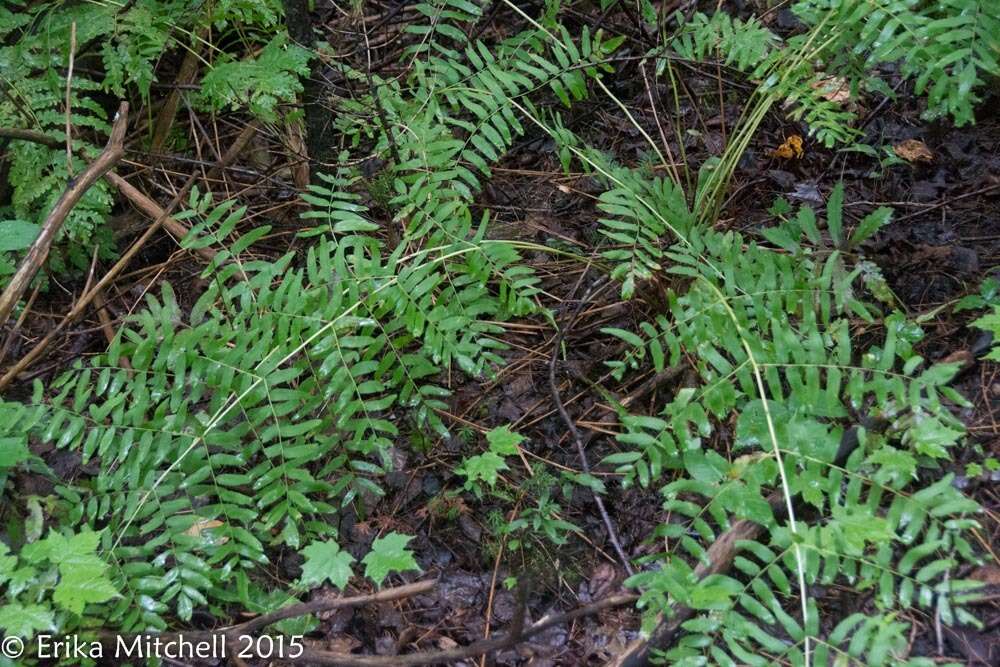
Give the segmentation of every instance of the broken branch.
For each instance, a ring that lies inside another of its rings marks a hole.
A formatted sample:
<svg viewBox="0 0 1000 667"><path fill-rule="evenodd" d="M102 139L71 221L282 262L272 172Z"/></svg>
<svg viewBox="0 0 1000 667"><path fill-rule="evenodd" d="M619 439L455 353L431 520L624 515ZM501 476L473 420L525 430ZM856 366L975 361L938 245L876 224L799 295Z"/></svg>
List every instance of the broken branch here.
<svg viewBox="0 0 1000 667"><path fill-rule="evenodd" d="M88 291L80 297L71 309L56 326L23 357L0 378L0 391L4 390L16 377L36 359L41 356L54 339L71 323L83 313L96 296L110 284L162 225L166 217L185 199L197 180L198 174L193 173L164 210L163 216L154 221L141 237L135 241L110 270ZM243 129L224 156L209 172L209 176L224 168L233 161L256 133L259 125L253 121Z"/></svg>
<svg viewBox="0 0 1000 667"><path fill-rule="evenodd" d="M54 240L69 214L89 188L118 162L124 153L124 140L127 124L128 104L123 102L120 106L106 147L98 157L78 178L71 181L44 221L39 235L27 252L5 290L0 295L0 324L5 323L14 307L21 298L34 277L47 258Z"/></svg>

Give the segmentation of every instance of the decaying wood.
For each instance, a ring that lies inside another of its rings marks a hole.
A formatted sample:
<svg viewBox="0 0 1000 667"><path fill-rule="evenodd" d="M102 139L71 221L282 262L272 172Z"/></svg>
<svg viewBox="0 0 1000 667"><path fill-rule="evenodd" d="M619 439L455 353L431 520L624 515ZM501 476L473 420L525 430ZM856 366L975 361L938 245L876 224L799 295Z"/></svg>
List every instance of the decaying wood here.
<svg viewBox="0 0 1000 667"><path fill-rule="evenodd" d="M175 85L161 105L155 122L153 136L150 143L150 151L154 153L160 152L164 145L175 120L184 86L194 83L198 73L201 49L208 29L203 29L196 34L183 60L176 76Z"/></svg>
<svg viewBox="0 0 1000 667"><path fill-rule="evenodd" d="M47 258L56 237L70 212L94 183L103 176L120 160L124 153L124 139L127 126L128 104L123 101L118 110L107 145L98 157L78 178L71 180L66 189L51 210L42 225L39 235L28 250L0 297L0 324L6 323L11 311L27 289L32 280Z"/></svg>

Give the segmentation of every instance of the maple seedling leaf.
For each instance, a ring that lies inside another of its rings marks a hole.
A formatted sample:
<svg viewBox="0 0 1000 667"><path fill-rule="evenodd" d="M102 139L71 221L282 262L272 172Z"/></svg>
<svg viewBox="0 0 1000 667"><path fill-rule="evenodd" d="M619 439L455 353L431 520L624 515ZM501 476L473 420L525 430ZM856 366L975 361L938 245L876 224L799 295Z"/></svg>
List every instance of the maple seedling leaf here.
<svg viewBox="0 0 1000 667"><path fill-rule="evenodd" d="M7 636L30 637L37 632L55 632L56 626L52 611L43 605L33 604L23 605L15 601L0 607L0 626Z"/></svg>
<svg viewBox="0 0 1000 667"><path fill-rule="evenodd" d="M17 566L17 556L9 555L9 547L0 541L0 585L10 579Z"/></svg>
<svg viewBox="0 0 1000 667"><path fill-rule="evenodd" d="M107 574L107 566L96 553L101 533L85 530L67 537L53 530L47 537L22 549L22 553L29 562L49 561L58 566L59 578L52 599L59 606L75 614L82 614L86 604L104 602L119 595Z"/></svg>
<svg viewBox="0 0 1000 667"><path fill-rule="evenodd" d="M328 580L339 589L344 589L353 573L350 565L356 560L350 553L341 550L338 544L332 540L322 542L315 542L304 548L301 553L305 558L299 583L304 588L313 588Z"/></svg>
<svg viewBox="0 0 1000 667"><path fill-rule="evenodd" d="M467 459L457 472L467 477L468 483L473 483L478 480L485 481L491 488L495 486L500 471L509 469L503 458L492 452L487 452L481 455L472 456Z"/></svg>
<svg viewBox="0 0 1000 667"><path fill-rule="evenodd" d="M366 567L365 575L374 581L377 585L381 585L390 572L399 572L411 570L421 571L410 550L406 549L407 544L413 537L393 532L374 541L371 550L362 560Z"/></svg>
<svg viewBox="0 0 1000 667"><path fill-rule="evenodd" d="M118 595L117 591L105 572L106 568L102 563L101 568L79 567L66 568L60 565L60 579L53 594L53 601L61 607L77 615L82 614L86 604L104 602Z"/></svg>
<svg viewBox="0 0 1000 667"><path fill-rule="evenodd" d="M511 431L509 426L502 426L489 431L486 435L490 451L498 455L504 456L517 454L518 446L525 438L520 434Z"/></svg>

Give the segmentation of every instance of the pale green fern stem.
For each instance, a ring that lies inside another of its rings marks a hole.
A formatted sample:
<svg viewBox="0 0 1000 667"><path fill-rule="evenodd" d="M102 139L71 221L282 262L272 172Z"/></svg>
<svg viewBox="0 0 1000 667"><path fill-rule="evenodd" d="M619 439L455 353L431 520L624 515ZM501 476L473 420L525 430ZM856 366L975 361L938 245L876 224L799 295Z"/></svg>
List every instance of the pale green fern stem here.
<svg viewBox="0 0 1000 667"><path fill-rule="evenodd" d="M752 368L759 395L761 400L774 456L778 469L791 532L798 536L792 495L771 412L766 390L760 369L761 369L747 340L746 333L722 292L709 280L701 279L716 294L735 327ZM795 543L794 548L803 622L803 629L807 628L809 616L808 605L808 594L805 578L805 567L799 543ZM807 632L804 636L804 653L805 667L810 666L810 639Z"/></svg>

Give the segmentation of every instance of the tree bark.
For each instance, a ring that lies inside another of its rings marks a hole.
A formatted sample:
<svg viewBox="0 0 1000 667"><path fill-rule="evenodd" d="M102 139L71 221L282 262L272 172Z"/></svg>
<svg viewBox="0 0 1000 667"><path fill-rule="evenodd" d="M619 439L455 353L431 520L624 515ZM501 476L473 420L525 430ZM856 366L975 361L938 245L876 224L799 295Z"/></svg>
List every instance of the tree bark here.
<svg viewBox="0 0 1000 667"><path fill-rule="evenodd" d="M324 65L319 59L315 59L309 75L303 82L302 104L304 111L305 141L311 168L310 172L314 181L317 168L333 162L333 143L334 135L330 121L331 115L323 104L324 92ZM283 0L285 20L289 35L299 46L308 49L315 49L316 39L308 9L308 0Z"/></svg>

